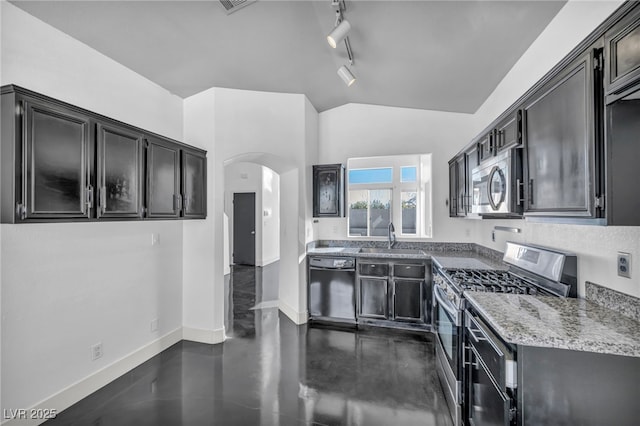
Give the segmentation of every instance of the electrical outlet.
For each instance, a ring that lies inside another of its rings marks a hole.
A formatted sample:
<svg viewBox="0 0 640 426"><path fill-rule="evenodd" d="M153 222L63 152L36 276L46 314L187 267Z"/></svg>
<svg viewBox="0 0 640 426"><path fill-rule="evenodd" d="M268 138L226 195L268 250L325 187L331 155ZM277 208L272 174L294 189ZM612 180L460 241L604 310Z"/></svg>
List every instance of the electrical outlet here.
<svg viewBox="0 0 640 426"><path fill-rule="evenodd" d="M629 253L618 252L617 261L617 269L618 275L627 278L631 278L631 254Z"/></svg>
<svg viewBox="0 0 640 426"><path fill-rule="evenodd" d="M99 342L91 346L91 357L92 361L94 361L102 357L103 355L103 347L101 342Z"/></svg>
<svg viewBox="0 0 640 426"><path fill-rule="evenodd" d="M150 331L153 332L158 331L159 321L156 317L156 319L151 320L150 327Z"/></svg>
<svg viewBox="0 0 640 426"><path fill-rule="evenodd" d="M158 233L152 233L151 238L151 245L154 246L160 244L160 237Z"/></svg>

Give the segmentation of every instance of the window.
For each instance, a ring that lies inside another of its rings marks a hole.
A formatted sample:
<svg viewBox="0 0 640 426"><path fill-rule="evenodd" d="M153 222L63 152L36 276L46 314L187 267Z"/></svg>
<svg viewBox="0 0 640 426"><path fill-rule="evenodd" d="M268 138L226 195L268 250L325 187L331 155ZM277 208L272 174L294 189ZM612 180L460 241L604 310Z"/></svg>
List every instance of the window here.
<svg viewBox="0 0 640 426"><path fill-rule="evenodd" d="M358 158L352 158L347 161L348 230L350 237L387 237L389 223L393 222L398 236L411 237L431 237L431 154L423 155L410 155Z"/></svg>

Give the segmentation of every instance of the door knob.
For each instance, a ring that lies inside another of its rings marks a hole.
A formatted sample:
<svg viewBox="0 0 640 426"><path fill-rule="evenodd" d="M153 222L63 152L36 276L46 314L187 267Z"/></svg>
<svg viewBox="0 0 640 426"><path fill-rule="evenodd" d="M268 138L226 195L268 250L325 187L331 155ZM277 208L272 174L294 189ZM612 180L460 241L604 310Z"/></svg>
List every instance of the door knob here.
<svg viewBox="0 0 640 426"><path fill-rule="evenodd" d="M255 231L251 231L251 235L255 235Z"/></svg>

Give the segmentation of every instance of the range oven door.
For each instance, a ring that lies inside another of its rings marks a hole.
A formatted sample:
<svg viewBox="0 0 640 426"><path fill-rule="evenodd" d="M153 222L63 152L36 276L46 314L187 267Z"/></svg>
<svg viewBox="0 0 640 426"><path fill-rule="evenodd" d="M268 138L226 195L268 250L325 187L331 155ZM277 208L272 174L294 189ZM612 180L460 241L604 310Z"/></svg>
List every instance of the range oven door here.
<svg viewBox="0 0 640 426"><path fill-rule="evenodd" d="M471 192L472 196L472 212L484 215L518 215L522 213L522 191L520 150L514 149L509 149L474 168L472 172Z"/></svg>
<svg viewBox="0 0 640 426"><path fill-rule="evenodd" d="M445 292L441 286L436 284L433 291L433 321L436 338L435 350L436 354L436 371L442 386L444 394L454 425L462 425L462 409L461 354L461 341L462 335L461 312L448 299ZM434 283L438 282L436 278L443 279L434 275Z"/></svg>
<svg viewBox="0 0 640 426"><path fill-rule="evenodd" d="M446 358L447 364L458 380L459 355L460 349L460 332L459 313L457 308L448 300L445 291L439 286L434 286L434 324L438 342Z"/></svg>

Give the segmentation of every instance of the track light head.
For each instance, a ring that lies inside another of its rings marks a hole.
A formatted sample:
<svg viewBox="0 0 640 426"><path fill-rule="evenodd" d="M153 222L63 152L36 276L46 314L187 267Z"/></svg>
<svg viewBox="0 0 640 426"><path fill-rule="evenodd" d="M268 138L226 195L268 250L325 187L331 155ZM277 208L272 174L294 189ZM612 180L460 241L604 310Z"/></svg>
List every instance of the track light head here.
<svg viewBox="0 0 640 426"><path fill-rule="evenodd" d="M336 48L339 43L346 37L351 28L350 23L344 18L331 32L327 37L327 41L332 48Z"/></svg>
<svg viewBox="0 0 640 426"><path fill-rule="evenodd" d="M347 86L351 86L356 80L356 78L347 66L343 65L338 69L337 73Z"/></svg>

